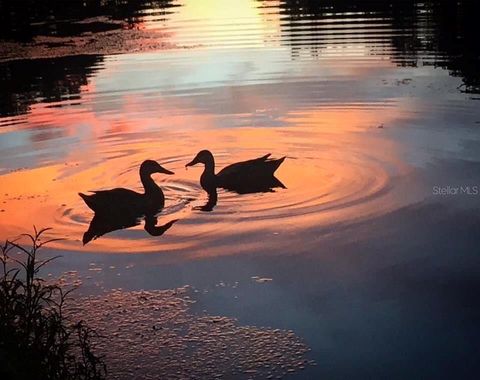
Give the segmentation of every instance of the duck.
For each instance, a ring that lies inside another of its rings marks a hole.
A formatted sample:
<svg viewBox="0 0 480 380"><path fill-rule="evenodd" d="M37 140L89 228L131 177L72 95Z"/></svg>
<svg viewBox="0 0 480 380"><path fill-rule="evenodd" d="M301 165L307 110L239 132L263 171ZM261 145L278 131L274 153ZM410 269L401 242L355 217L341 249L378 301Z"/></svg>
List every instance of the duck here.
<svg viewBox="0 0 480 380"><path fill-rule="evenodd" d="M154 181L150 176L154 173L160 173L170 175L175 173L164 168L157 162L153 160L144 160L140 166L139 172L140 178L144 188L144 193L140 193L126 188L117 188L106 190L92 191L93 194L88 195L80 192L79 195L84 201L88 207L96 213L102 214L117 215L121 218L127 218L131 216L138 216L148 214L154 214L164 207L165 198L162 190Z"/></svg>
<svg viewBox="0 0 480 380"><path fill-rule="evenodd" d="M270 153L258 158L235 163L227 166L215 174L215 162L213 154L208 150L202 150L197 154L193 160L186 164L186 167L194 166L199 163L203 163L205 167L200 179L200 185L207 193L212 194L220 187L229 190L234 191L240 194L271 191L275 187L286 188L278 179L273 176L275 172L285 159L285 156L279 159L270 159Z"/></svg>

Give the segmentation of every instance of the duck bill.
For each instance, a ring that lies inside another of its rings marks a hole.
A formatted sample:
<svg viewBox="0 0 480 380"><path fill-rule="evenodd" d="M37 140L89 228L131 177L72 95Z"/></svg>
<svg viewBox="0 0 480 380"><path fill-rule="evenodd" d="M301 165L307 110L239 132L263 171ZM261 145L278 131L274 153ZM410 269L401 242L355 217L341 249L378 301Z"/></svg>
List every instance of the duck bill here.
<svg viewBox="0 0 480 380"><path fill-rule="evenodd" d="M197 158L194 159L190 162L185 165L185 167L193 166L197 164L199 162L195 159Z"/></svg>
<svg viewBox="0 0 480 380"><path fill-rule="evenodd" d="M162 167L161 166L161 170L158 171L159 173L171 175L175 174L175 173L166 169Z"/></svg>

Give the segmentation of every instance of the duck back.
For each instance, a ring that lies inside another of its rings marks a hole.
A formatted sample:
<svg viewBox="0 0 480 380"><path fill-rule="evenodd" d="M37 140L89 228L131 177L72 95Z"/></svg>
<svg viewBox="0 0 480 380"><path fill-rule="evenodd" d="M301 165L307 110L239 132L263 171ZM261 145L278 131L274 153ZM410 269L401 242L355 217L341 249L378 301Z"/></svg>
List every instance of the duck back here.
<svg viewBox="0 0 480 380"><path fill-rule="evenodd" d="M254 159L241 162L235 163L224 168L217 174L217 178L222 182L232 180L235 178L247 178L273 176L274 173L285 159L285 157L278 159L268 159L270 154Z"/></svg>
<svg viewBox="0 0 480 380"><path fill-rule="evenodd" d="M229 190L233 190L242 193L266 191L272 187L284 187L279 180L274 177L275 172L284 160L285 156L279 159L269 159L270 153L258 158L233 164L226 167L217 174L217 182L218 186Z"/></svg>
<svg viewBox="0 0 480 380"><path fill-rule="evenodd" d="M129 216L137 215L143 213L154 212L160 209L164 206L164 199L162 193L157 194L153 194L147 197L144 195L128 189L120 188L109 190L95 191L90 196L79 192L79 194L90 209L97 213L114 215Z"/></svg>

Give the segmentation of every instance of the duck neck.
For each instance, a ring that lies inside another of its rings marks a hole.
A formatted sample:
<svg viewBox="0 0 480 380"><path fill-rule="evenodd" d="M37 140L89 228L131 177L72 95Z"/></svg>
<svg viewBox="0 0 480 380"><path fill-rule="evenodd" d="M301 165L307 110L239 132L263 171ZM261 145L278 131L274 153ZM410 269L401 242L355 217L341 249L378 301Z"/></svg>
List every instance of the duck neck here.
<svg viewBox="0 0 480 380"><path fill-rule="evenodd" d="M140 174L141 182L144 187L145 193L145 195L152 195L156 193L162 193L160 188L151 177L151 174L141 173Z"/></svg>
<svg viewBox="0 0 480 380"><path fill-rule="evenodd" d="M202 171L206 174L215 176L215 163L212 159L212 161L207 161L205 164L205 169Z"/></svg>
<svg viewBox="0 0 480 380"><path fill-rule="evenodd" d="M214 162L212 157L212 160L208 160L208 161L204 163L205 167L203 172L200 178L200 182L201 186L205 191L209 192L213 191L216 187L216 182L215 167Z"/></svg>
<svg viewBox="0 0 480 380"><path fill-rule="evenodd" d="M204 173L210 175L215 175L215 164L213 156L210 159L206 160L205 165Z"/></svg>

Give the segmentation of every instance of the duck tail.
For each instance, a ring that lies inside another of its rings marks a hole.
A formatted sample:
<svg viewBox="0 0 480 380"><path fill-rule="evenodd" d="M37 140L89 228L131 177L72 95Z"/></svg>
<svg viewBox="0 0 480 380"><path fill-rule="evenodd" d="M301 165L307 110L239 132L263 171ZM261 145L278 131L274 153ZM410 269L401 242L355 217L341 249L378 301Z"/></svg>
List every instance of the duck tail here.
<svg viewBox="0 0 480 380"><path fill-rule="evenodd" d="M91 240L95 239L95 235L90 229L84 233L82 240L83 245L84 245L88 244Z"/></svg>
<svg viewBox="0 0 480 380"><path fill-rule="evenodd" d="M90 209L94 210L94 206L92 201L91 196L84 194L80 192L77 194L83 199L86 204Z"/></svg>
<svg viewBox="0 0 480 380"><path fill-rule="evenodd" d="M275 160L273 160L269 161L269 165L270 164L272 169L272 173L274 173L283 162L285 160L286 156L283 157L279 159Z"/></svg>
<svg viewBox="0 0 480 380"><path fill-rule="evenodd" d="M278 178L274 177L275 181L275 187L276 187L284 189L288 189L287 188Z"/></svg>

